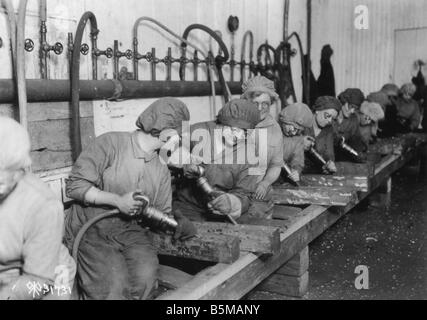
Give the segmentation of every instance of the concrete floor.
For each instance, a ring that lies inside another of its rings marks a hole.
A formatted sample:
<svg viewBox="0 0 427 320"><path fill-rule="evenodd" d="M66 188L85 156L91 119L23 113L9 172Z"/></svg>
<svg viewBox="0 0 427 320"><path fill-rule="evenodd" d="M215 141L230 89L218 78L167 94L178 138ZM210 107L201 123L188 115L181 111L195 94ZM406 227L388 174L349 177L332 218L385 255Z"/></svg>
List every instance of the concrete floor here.
<svg viewBox="0 0 427 320"><path fill-rule="evenodd" d="M358 207L346 216L310 245L310 286L306 299L427 299L427 177L419 177L417 168L408 166L393 175L392 193L388 195L384 195L377 192L370 197L369 206ZM355 270L358 265L366 265L369 269L369 290L356 290L355 285L356 276Z"/></svg>

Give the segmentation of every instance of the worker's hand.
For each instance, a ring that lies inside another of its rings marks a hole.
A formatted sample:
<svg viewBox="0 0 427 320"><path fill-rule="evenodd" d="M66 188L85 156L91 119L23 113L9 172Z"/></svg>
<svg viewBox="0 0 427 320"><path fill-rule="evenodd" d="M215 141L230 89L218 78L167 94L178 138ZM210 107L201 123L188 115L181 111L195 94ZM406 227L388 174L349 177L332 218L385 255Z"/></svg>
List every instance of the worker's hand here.
<svg viewBox="0 0 427 320"><path fill-rule="evenodd" d="M241 213L242 205L240 200L237 196L228 193L224 193L210 202L208 203L208 207L211 213L218 215L228 215L237 220L241 215L242 211Z"/></svg>
<svg viewBox="0 0 427 320"><path fill-rule="evenodd" d="M134 198L134 192L131 192L117 198L116 202L116 206L119 211L123 214L130 216L135 216L141 209L143 205L142 201L136 200Z"/></svg>
<svg viewBox="0 0 427 320"><path fill-rule="evenodd" d="M259 183L253 197L256 200L263 200L267 194L270 186L269 184L263 181Z"/></svg>
<svg viewBox="0 0 427 320"><path fill-rule="evenodd" d="M313 137L309 136L304 136L303 141L304 139L304 150L307 151L311 149L313 146L314 148L315 143L315 139Z"/></svg>
<svg viewBox="0 0 427 320"><path fill-rule="evenodd" d="M333 174L337 172L337 170L336 166L334 162L330 160L331 161L328 161L324 167L324 170L326 174Z"/></svg>
<svg viewBox="0 0 427 320"><path fill-rule="evenodd" d="M290 179L295 182L300 182L300 175L298 171L296 170L291 170L291 174L289 176Z"/></svg>
<svg viewBox="0 0 427 320"><path fill-rule="evenodd" d="M199 166L198 166L194 164L187 164L183 166L184 176L188 179L197 179L201 176L201 172L200 171Z"/></svg>
<svg viewBox="0 0 427 320"><path fill-rule="evenodd" d="M173 237L174 240L185 240L189 239L193 237L197 234L197 230L193 223L185 217L179 212L178 211L174 213L174 217L178 224L178 225L174 234Z"/></svg>

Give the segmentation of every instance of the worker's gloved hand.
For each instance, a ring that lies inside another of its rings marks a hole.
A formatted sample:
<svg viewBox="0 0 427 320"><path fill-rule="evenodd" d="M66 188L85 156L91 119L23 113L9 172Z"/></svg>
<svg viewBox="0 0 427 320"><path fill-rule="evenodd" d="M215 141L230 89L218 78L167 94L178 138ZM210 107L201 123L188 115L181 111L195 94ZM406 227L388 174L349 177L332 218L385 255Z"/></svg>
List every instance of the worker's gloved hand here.
<svg viewBox="0 0 427 320"><path fill-rule="evenodd" d="M337 172L337 170L336 166L334 162L330 160L330 161L327 162L323 169L324 169L325 174L333 174Z"/></svg>
<svg viewBox="0 0 427 320"><path fill-rule="evenodd" d="M133 216L137 215L138 213L142 208L144 203L139 200L135 199L134 195L136 193L132 192L124 195L120 196L117 197L115 205L116 207L121 213L132 217Z"/></svg>
<svg viewBox="0 0 427 320"><path fill-rule="evenodd" d="M177 221L178 225L174 234L173 237L174 240L185 240L189 239L193 237L197 234L197 230L193 223L179 212L175 212L174 215L175 220Z"/></svg>
<svg viewBox="0 0 427 320"><path fill-rule="evenodd" d="M253 197L256 200L263 200L267 194L270 186L269 184L263 181L259 183Z"/></svg>
<svg viewBox="0 0 427 320"><path fill-rule="evenodd" d="M208 207L213 214L222 215L228 215L233 218L237 219L241 216L242 206L240 199L236 196L228 193L224 193L210 202L208 203Z"/></svg>
<svg viewBox="0 0 427 320"><path fill-rule="evenodd" d="M304 149L305 151L309 151L313 146L314 148L315 143L315 139L313 137L309 136L304 136L303 140L304 142Z"/></svg>
<svg viewBox="0 0 427 320"><path fill-rule="evenodd" d="M183 166L184 176L188 179L198 179L201 175L201 171L199 166L194 164L187 164Z"/></svg>
<svg viewBox="0 0 427 320"><path fill-rule="evenodd" d="M293 170L292 168L291 173L289 176L289 177L291 180L296 182L300 182L300 175L298 171L297 170Z"/></svg>

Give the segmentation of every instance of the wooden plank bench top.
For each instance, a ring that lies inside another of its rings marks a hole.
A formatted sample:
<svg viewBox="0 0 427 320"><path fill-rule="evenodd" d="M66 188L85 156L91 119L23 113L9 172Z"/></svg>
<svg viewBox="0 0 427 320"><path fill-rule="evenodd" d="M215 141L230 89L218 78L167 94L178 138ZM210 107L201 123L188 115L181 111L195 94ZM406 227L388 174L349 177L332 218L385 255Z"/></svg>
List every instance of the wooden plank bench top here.
<svg viewBox="0 0 427 320"><path fill-rule="evenodd" d="M352 209L378 187L394 172L399 169L418 154L416 148L409 148L408 152L399 155L393 154L384 158L375 167L369 180L370 190L357 193L357 198L342 207L332 207L312 205L297 214L291 219L284 221L280 221L281 233L280 251L269 258L259 254L245 253L236 261L229 265L221 263L202 271L181 287L176 290L167 292L157 299L162 300L235 300L243 297L269 276L277 270L298 253L302 251L311 242ZM427 135L417 137L416 147L427 141ZM266 225L272 225L274 222L265 222ZM259 223L263 223L262 218Z"/></svg>

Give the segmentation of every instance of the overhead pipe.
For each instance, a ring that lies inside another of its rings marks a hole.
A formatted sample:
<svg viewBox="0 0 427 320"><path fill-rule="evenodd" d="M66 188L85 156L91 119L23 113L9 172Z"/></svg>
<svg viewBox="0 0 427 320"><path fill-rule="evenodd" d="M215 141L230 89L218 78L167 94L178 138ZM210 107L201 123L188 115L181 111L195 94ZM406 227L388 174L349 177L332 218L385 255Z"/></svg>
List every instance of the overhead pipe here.
<svg viewBox="0 0 427 320"><path fill-rule="evenodd" d="M1 0L1 2L6 11L9 23L9 29L11 41L10 40L11 54L14 77L16 77L16 52L17 40L16 42L17 34L17 23L14 8L12 3L11 0Z"/></svg>
<svg viewBox="0 0 427 320"><path fill-rule="evenodd" d="M133 56L133 52L130 50L125 51L127 52L121 52L119 49L119 42L118 40L114 40L114 47L113 52L114 62L113 60L114 68L114 75L113 73L114 79L119 79L119 62L120 58L125 57L129 60L132 60Z"/></svg>
<svg viewBox="0 0 427 320"><path fill-rule="evenodd" d="M134 25L133 32L134 59L134 79L138 81L138 64L139 60L147 58L147 55L142 55L138 53L138 33L139 27L142 22L147 21L153 23L179 40L199 52L206 60L208 54L205 54L203 50L186 39L180 36L164 25L158 21L154 19L149 17L144 16L137 19ZM150 58L152 59L152 55Z"/></svg>
<svg viewBox="0 0 427 320"><path fill-rule="evenodd" d="M204 25L200 24L193 24L188 26L184 32L182 38L187 39L191 31L196 29L201 30L207 33L219 44L220 50L222 50L223 55L218 55L215 59L215 65L217 69L220 83L223 88L224 98L226 102L231 101L231 94L226 82L224 76L222 72L222 68L223 64L229 60L230 56L227 48L225 44L217 33L208 27ZM187 46L186 42L181 42L181 47L184 56ZM180 79L183 80L184 65L181 65L180 70ZM209 69L209 61L207 61L208 65L208 71ZM210 80L213 81L213 79Z"/></svg>
<svg viewBox="0 0 427 320"><path fill-rule="evenodd" d="M309 92L308 88L309 84L309 78L307 77L307 73L305 61L305 57L304 53L301 39L298 33L297 32L293 32L286 40L286 44L287 43L294 37L296 38L298 46L300 52L301 66L303 89L303 96L304 94L306 100L304 101L309 101Z"/></svg>
<svg viewBox="0 0 427 320"><path fill-rule="evenodd" d="M242 84L244 81L245 67L246 65L245 56L247 41L248 37L249 39L249 68L250 72L254 73L253 70L254 64L253 60L254 42L254 37L252 31L248 31L244 34L242 42L241 59L241 80ZM249 76L250 78L250 74L249 72Z"/></svg>
<svg viewBox="0 0 427 320"><path fill-rule="evenodd" d="M310 79L311 73L311 41L312 19L312 7L311 0L307 0L307 61L304 65L306 66L305 75L306 73L306 97L308 97L307 101L306 99L308 105L311 106L311 103L314 103L314 101L310 101L311 97Z"/></svg>
<svg viewBox="0 0 427 320"><path fill-rule="evenodd" d="M26 12L28 0L20 0L18 14L17 37L17 47L16 49L17 55L16 59L17 75L18 103L19 103L19 116L20 122L26 129L28 126L27 103L26 83L25 74L25 26Z"/></svg>
<svg viewBox="0 0 427 320"><path fill-rule="evenodd" d="M105 100L116 99L131 99L158 98L166 96L181 97L209 96L211 93L211 86L209 82L191 81L145 81L125 80L121 81L111 80L80 80L78 86L80 89L79 101ZM27 90L28 102L64 102L69 101L71 93L71 85L69 80L26 80ZM4 79L0 81L0 102L5 104L14 102L16 98L17 92L13 79ZM242 94L240 82L233 82L228 84L232 94L237 95ZM215 89L220 94L224 94L220 83L215 83Z"/></svg>
<svg viewBox="0 0 427 320"><path fill-rule="evenodd" d="M80 101L80 52L84 30L89 19L91 26L92 50L95 50L97 38L99 32L95 15L91 12L85 12L81 18L76 31L72 57L71 80L71 97L72 119L72 131L73 153L73 161L80 155L82 148L80 126L80 109L79 105ZM92 57L93 79L97 79L97 58L93 53Z"/></svg>
<svg viewBox="0 0 427 320"><path fill-rule="evenodd" d="M47 43L47 25L46 27L47 19L47 7L46 0L40 0L39 10L40 12L40 73L42 79L48 79L47 64L47 56L50 51L54 51L58 55L62 54L63 50L63 46L59 41L52 46Z"/></svg>

